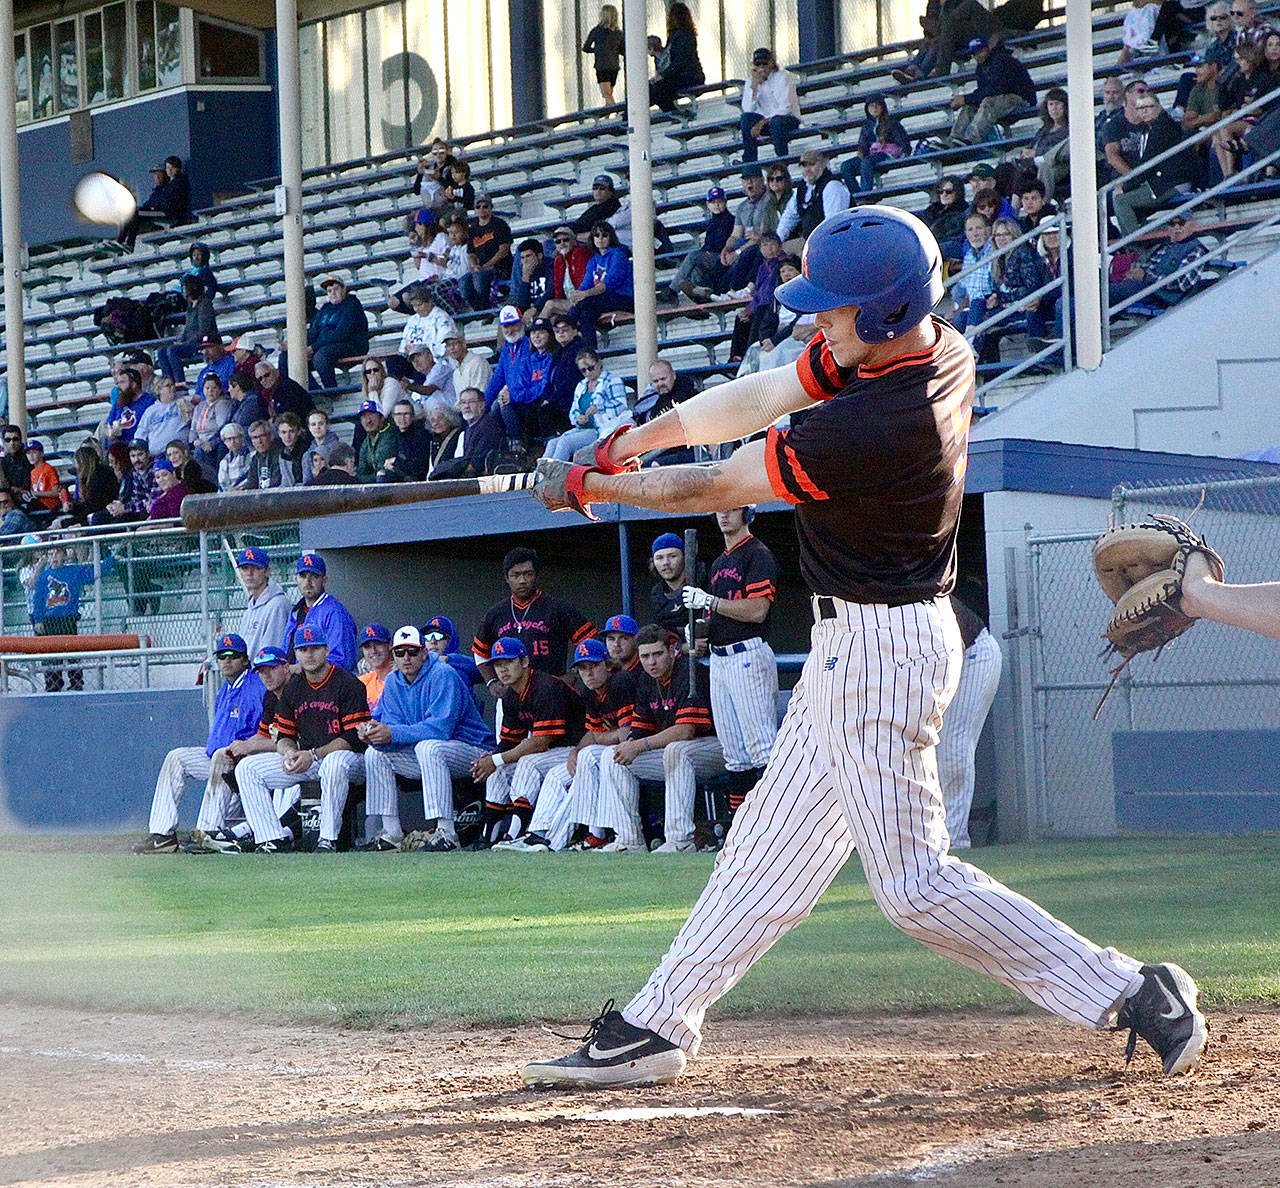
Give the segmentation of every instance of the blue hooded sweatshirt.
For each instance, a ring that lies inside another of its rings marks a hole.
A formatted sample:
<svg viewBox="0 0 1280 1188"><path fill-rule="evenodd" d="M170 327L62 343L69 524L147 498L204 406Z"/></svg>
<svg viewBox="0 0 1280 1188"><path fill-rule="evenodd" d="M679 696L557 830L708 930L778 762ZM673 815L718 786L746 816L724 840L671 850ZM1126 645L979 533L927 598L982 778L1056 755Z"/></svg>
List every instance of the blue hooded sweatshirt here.
<svg viewBox="0 0 1280 1188"><path fill-rule="evenodd" d="M428 654L427 661L411 685L400 671L393 671L387 679L377 706L372 713L373 718L390 727L392 737L388 749L408 748L423 740L456 740L489 750L497 748L495 740L482 719L463 677L434 654Z"/></svg>

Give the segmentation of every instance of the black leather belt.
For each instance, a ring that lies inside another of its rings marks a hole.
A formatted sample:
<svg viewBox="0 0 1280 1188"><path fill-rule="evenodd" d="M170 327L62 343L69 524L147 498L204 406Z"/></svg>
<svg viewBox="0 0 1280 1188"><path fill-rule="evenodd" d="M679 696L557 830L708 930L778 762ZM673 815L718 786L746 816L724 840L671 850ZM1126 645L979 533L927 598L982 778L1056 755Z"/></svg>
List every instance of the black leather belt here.
<svg viewBox="0 0 1280 1188"><path fill-rule="evenodd" d="M729 645L713 645L711 648L712 653L719 656L727 656L740 653L745 651L757 641L754 639L747 641L742 641Z"/></svg>

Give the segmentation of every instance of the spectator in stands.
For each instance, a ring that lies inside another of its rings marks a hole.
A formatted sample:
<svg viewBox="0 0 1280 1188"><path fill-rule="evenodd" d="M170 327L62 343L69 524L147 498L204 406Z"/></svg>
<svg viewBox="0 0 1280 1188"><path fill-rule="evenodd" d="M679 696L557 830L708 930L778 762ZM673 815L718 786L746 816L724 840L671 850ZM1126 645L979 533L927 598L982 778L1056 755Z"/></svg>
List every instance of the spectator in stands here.
<svg viewBox="0 0 1280 1188"><path fill-rule="evenodd" d="M219 378L222 391L226 393L231 376L235 370L235 360L226 350L220 336L213 334L204 336L200 343L201 354L205 364L197 374L195 388L196 392L204 392L204 380L212 374Z"/></svg>
<svg viewBox="0 0 1280 1188"><path fill-rule="evenodd" d="M199 277L187 275L182 278L182 289L187 306L183 327L173 343L158 350L157 359L162 373L176 382L185 382L184 364L201 357L201 344L206 337L219 334L211 299Z"/></svg>
<svg viewBox="0 0 1280 1188"><path fill-rule="evenodd" d="M211 254L208 244L198 241L192 243L188 251L189 266L178 279L175 289L179 294L182 292L181 281L184 276L197 276L205 286L205 291L211 299L217 296L218 284L211 267Z"/></svg>
<svg viewBox="0 0 1280 1188"><path fill-rule="evenodd" d="M851 194L875 190L877 183L876 167L909 155L911 151L911 142L900 120L889 113L886 97L882 94L872 94L866 101L864 108L865 118L860 132L856 157L847 159L840 169L840 176Z"/></svg>
<svg viewBox="0 0 1280 1188"><path fill-rule="evenodd" d="M186 438L187 426L181 410L176 401L176 391L173 380L166 376L155 379L155 399L140 416L134 434L134 439L145 442L153 458L162 456L168 443L177 438Z"/></svg>
<svg viewBox="0 0 1280 1188"><path fill-rule="evenodd" d="M1131 82L1124 87L1124 105L1110 115L1102 132L1105 158L1110 171L1108 181L1132 172L1140 157L1142 144L1147 132L1146 122L1140 118L1137 108L1138 102L1151 91L1146 81L1138 79Z"/></svg>
<svg viewBox="0 0 1280 1188"><path fill-rule="evenodd" d="M415 468L415 476L421 480L440 462L451 458L461 437L464 423L461 415L455 407L438 404L430 407L427 416L427 422L430 432L424 433L423 442L427 451L425 459L409 458L407 463ZM423 426L417 424L417 429L422 430Z"/></svg>
<svg viewBox="0 0 1280 1188"><path fill-rule="evenodd" d="M634 308L633 283L631 260L620 245L615 230L607 223L599 223L592 229L592 238L596 251L584 280L584 287L569 294L571 309L566 315L578 328L585 346L596 349L596 319L607 312L632 312Z"/></svg>
<svg viewBox="0 0 1280 1188"><path fill-rule="evenodd" d="M205 376L200 402L194 406L191 427L191 443L193 447L193 456L207 478L216 481L221 452L220 432L230 419L232 410L231 400L223 393L221 380L215 372Z"/></svg>
<svg viewBox="0 0 1280 1188"><path fill-rule="evenodd" d="M263 356L263 347L253 334L247 332L236 337L231 344L230 352L234 361L233 375L238 375L245 381L244 388L246 392L255 386L255 372L257 363Z"/></svg>
<svg viewBox="0 0 1280 1188"><path fill-rule="evenodd" d="M119 483L96 449L86 444L78 448L74 455L75 481L72 491L72 501L67 515L62 518L61 523L87 524L95 513L103 512L119 493Z"/></svg>
<svg viewBox="0 0 1280 1188"><path fill-rule="evenodd" d="M992 220L983 213L972 213L966 218L965 233L967 244L962 263L962 271L974 269L955 281L951 289L951 295L956 307L951 321L960 331L980 320L986 299L992 291L991 271L988 262L992 252L991 236Z"/></svg>
<svg viewBox="0 0 1280 1188"><path fill-rule="evenodd" d="M1272 29L1271 24L1259 14L1256 0L1232 0L1230 11L1236 46L1247 43L1261 46ZM1236 62L1236 69L1240 69L1240 64Z"/></svg>
<svg viewBox="0 0 1280 1188"><path fill-rule="evenodd" d="M295 655L295 632L304 625L320 629L328 643L327 659L336 667L353 671L356 665L356 624L346 607L327 591L327 568L323 558L316 553L303 553L295 568L299 598L293 607L285 629L283 645L293 662Z"/></svg>
<svg viewBox="0 0 1280 1188"><path fill-rule="evenodd" d="M1243 34L1234 51L1235 69L1223 88L1223 115L1229 115L1257 99L1273 85L1272 77L1264 66L1262 45L1247 39ZM1249 115L1232 121L1213 133L1212 143L1223 177L1229 177L1239 171L1241 159L1247 148L1243 137L1264 110L1259 109ZM1237 7L1245 0L1233 0L1233 17Z"/></svg>
<svg viewBox="0 0 1280 1188"><path fill-rule="evenodd" d="M116 393L104 423L103 438L104 442L120 441L126 445L132 440L140 418L154 401L154 396L142 391L142 375L136 368L127 366L121 369L116 387Z"/></svg>
<svg viewBox="0 0 1280 1188"><path fill-rule="evenodd" d="M16 425L10 424L4 426L2 436L4 454L0 461L0 484L12 491L21 503L27 503L31 498L31 482L32 464L24 450L22 429Z"/></svg>
<svg viewBox="0 0 1280 1188"><path fill-rule="evenodd" d="M147 518L149 503L149 477L142 476L133 468L129 454L129 447L119 442L112 442L107 451L107 462L117 481L118 495L101 510L90 515L87 521L92 525L108 525L114 523L143 520Z"/></svg>
<svg viewBox="0 0 1280 1188"><path fill-rule="evenodd" d="M328 414L321 409L313 409L308 416L307 422L311 440L306 449L302 461L303 482L308 485L313 481L314 472L312 462L313 458L317 456L326 464L329 459L329 455L333 447L339 444L340 439L330 426Z"/></svg>
<svg viewBox="0 0 1280 1188"><path fill-rule="evenodd" d="M442 191L445 202L451 205L458 216L465 217L467 211L477 209L481 195L470 180L472 171L470 164L464 161L456 161L447 174L442 177Z"/></svg>
<svg viewBox="0 0 1280 1188"><path fill-rule="evenodd" d="M1195 37L1194 28L1204 15L1204 5L1192 0L1162 0L1152 35L1152 40L1158 43L1163 42L1169 54L1181 52Z"/></svg>
<svg viewBox="0 0 1280 1188"><path fill-rule="evenodd" d="M1179 214L1170 219L1167 225L1168 239L1154 248L1143 263L1131 265L1122 279L1111 281L1109 285L1110 303L1113 308L1132 297L1160 278L1170 276L1191 261L1207 255L1209 248L1196 234L1198 228ZM1195 268L1146 295L1144 302L1167 307L1178 303L1198 287L1203 280L1201 271Z"/></svg>
<svg viewBox="0 0 1280 1188"><path fill-rule="evenodd" d="M582 447L607 436L623 425L632 425L634 421L626 389L621 380L608 371L596 351L585 349L578 354L578 366L582 378L575 392L569 416L572 427L565 433L548 441L543 456L570 462L576 451Z"/></svg>
<svg viewBox="0 0 1280 1188"><path fill-rule="evenodd" d="M736 313L730 349L730 363L740 362L748 346L777 330L777 317L774 307L774 292L779 282L782 260L782 244L776 233L770 232L762 236L760 242L760 262L751 286L751 293L745 306Z"/></svg>
<svg viewBox="0 0 1280 1188"><path fill-rule="evenodd" d="M578 241L585 245L589 257L592 230L597 223L611 220L621 208L621 201L616 192L614 178L609 173L602 173L595 176L592 183L591 201L581 213L567 225ZM559 251L559 240L554 240ZM561 232L557 228L556 235Z"/></svg>
<svg viewBox="0 0 1280 1188"><path fill-rule="evenodd" d="M20 507L13 491L6 486L0 486L0 536L6 537L34 532L37 526Z"/></svg>
<svg viewBox="0 0 1280 1188"><path fill-rule="evenodd" d="M1099 178L1100 182L1110 177L1110 169L1105 152L1110 133L1109 124L1112 116L1123 108L1125 87L1122 79L1117 76L1110 76L1104 80L1101 93L1102 100L1094 119L1095 141L1098 157Z"/></svg>
<svg viewBox="0 0 1280 1188"><path fill-rule="evenodd" d="M327 461L322 453L312 456L312 464L314 475L310 483L315 486L356 484L361 481L356 477L357 456L350 445L340 442L331 449Z"/></svg>
<svg viewBox="0 0 1280 1188"><path fill-rule="evenodd" d="M744 196L733 210L733 226L730 238L721 252L720 262L724 270L720 282L722 291L733 292L744 287L752 280L759 263L759 242L762 234L775 231L782 209L775 204L765 185L764 176L758 166L750 165L743 168L741 179Z"/></svg>
<svg viewBox="0 0 1280 1188"><path fill-rule="evenodd" d="M1131 7L1124 17L1122 23L1122 47L1117 58L1117 65L1123 66L1137 56L1153 56L1159 52L1159 46L1152 40L1161 0L1131 0Z"/></svg>
<svg viewBox="0 0 1280 1188"><path fill-rule="evenodd" d="M990 44L985 38L978 37L970 41L969 50L976 63L976 87L971 91L951 99L951 107L956 113L951 132L951 144L970 145L982 142L1002 120L1023 108L1037 104L1035 86L1026 68L1004 44Z"/></svg>
<svg viewBox="0 0 1280 1188"><path fill-rule="evenodd" d="M250 425L266 417L266 405L254 387L252 379L246 380L238 370L231 375L228 386L228 396L233 405L232 420L247 432Z"/></svg>
<svg viewBox="0 0 1280 1188"><path fill-rule="evenodd" d="M478 388L463 388L458 397L459 409L463 419L462 433L455 440L452 451L445 451L429 475L431 480L464 477L473 477L487 473L487 460L490 454L501 447L506 435L505 430L496 412L486 408L484 395Z"/></svg>
<svg viewBox="0 0 1280 1188"><path fill-rule="evenodd" d="M374 482L386 462L394 456L396 448L396 435L384 416L377 402L370 400L360 404L359 419L364 432L364 438L358 450L356 475L362 482Z"/></svg>
<svg viewBox="0 0 1280 1188"><path fill-rule="evenodd" d="M658 290L657 300L675 305L681 292L696 304L709 300L725 271L722 254L730 239L734 228L734 218L727 208L727 196L725 190L717 185L707 190L706 201L708 214L701 242L686 254L669 284Z"/></svg>
<svg viewBox="0 0 1280 1188"><path fill-rule="evenodd" d="M417 416L421 419L430 406L441 403L452 405L455 400L453 384L453 371L443 356L437 360L427 346L423 345L416 348L409 360L410 370L402 382L406 393L411 393ZM353 444L358 447L362 432L357 428Z"/></svg>
<svg viewBox="0 0 1280 1188"><path fill-rule="evenodd" d="M971 184L971 197L970 210L977 208L979 197L985 192L989 192L995 196L997 204L995 214L988 217L1016 217L1017 213L1005 194L1000 189L1000 174L988 162L979 162L973 166L968 180Z"/></svg>
<svg viewBox="0 0 1280 1188"><path fill-rule="evenodd" d="M657 358L649 368L649 383L635 407L635 414L638 422L643 423L657 418L698 393L697 385L688 376L679 374L669 360Z"/></svg>
<svg viewBox="0 0 1280 1188"><path fill-rule="evenodd" d="M816 331L814 315L781 310L775 296L775 306L779 314L779 326L775 335L749 347L737 372L739 376L787 365L795 361L802 353ZM801 261L796 255L784 256L780 276L780 284L800 275Z"/></svg>
<svg viewBox="0 0 1280 1188"><path fill-rule="evenodd" d="M569 404L556 402L548 392L558 348L549 320L538 318L531 323L528 334L530 345L528 361L530 397L534 405L533 414L536 438L545 438L561 432L569 425Z"/></svg>
<svg viewBox="0 0 1280 1188"><path fill-rule="evenodd" d="M129 251L133 250L137 236L143 229L164 223L172 227L192 222L190 184L179 156L170 156L151 170L155 184L147 200L137 208L136 213L123 225L117 239Z"/></svg>
<svg viewBox="0 0 1280 1188"><path fill-rule="evenodd" d="M485 395L486 403L505 423L508 418L501 410L513 402L520 404L530 403L528 373L528 359L531 347L520 312L514 306L506 305L499 311L498 326L502 340L496 365L486 386Z"/></svg>
<svg viewBox="0 0 1280 1188"><path fill-rule="evenodd" d="M1058 214L1056 205L1046 200L1045 185L1039 178L1023 182L1018 194L1020 215L1018 221L1022 232L1030 231L1044 219Z"/></svg>
<svg viewBox="0 0 1280 1188"><path fill-rule="evenodd" d="M526 323L531 322L552 297L554 281L552 263L544 258L542 243L533 237L520 242L518 259L514 262L511 277L511 303L522 310Z"/></svg>
<svg viewBox="0 0 1280 1188"><path fill-rule="evenodd" d="M107 552L96 570L94 565L82 563L88 552L82 543L77 549L55 542L46 555L48 562L35 573L31 602L34 634L46 636L77 636L80 613L80 599L85 588L106 577L116 566L116 558ZM45 687L47 692L57 692L63 689L63 674L60 663L52 662L45 670ZM83 671L77 667L67 669L67 684L72 691L83 691ZM96 457L96 452L90 447L81 446ZM76 562L77 552L82 562Z"/></svg>
<svg viewBox="0 0 1280 1188"><path fill-rule="evenodd" d="M406 397L405 386L401 380L389 375L382 359L376 356L369 356L363 361L361 369L361 403L372 402L377 404L385 417L389 417L396 402ZM406 367L406 374L412 374L412 367Z"/></svg>
<svg viewBox="0 0 1280 1188"><path fill-rule="evenodd" d="M1066 284L1070 284L1070 269L1064 267L1065 259L1063 252L1068 245L1062 242L1063 237L1057 223L1046 223L1037 241L1037 252L1044 264L1046 277L1045 283L1061 279ZM1063 331L1062 302L1062 288L1051 291L1041 299L1039 312L1046 326L1052 325L1054 337L1062 336ZM1032 341L1028 344L1035 348L1043 346L1042 342Z"/></svg>
<svg viewBox="0 0 1280 1188"><path fill-rule="evenodd" d="M624 46L624 39L620 29L618 9L614 4L608 3L601 6L597 23L589 32L582 48L583 54L593 54L595 75L603 104L610 107L615 103L614 89L619 73L620 61Z"/></svg>
<svg viewBox="0 0 1280 1188"><path fill-rule="evenodd" d="M366 355L369 347L369 333L367 316L358 298L348 291L344 277L331 273L320 282L327 299L317 310L308 329L308 360L323 389L332 389L337 386L336 365L343 358ZM281 369L288 375L287 352L281 352Z"/></svg>
<svg viewBox="0 0 1280 1188"><path fill-rule="evenodd" d="M780 68L772 49L763 46L753 52L751 67L742 91L740 126L743 148L743 164L758 161L758 145L771 139L776 157L782 158L788 155L790 141L800 125L800 108L794 76Z"/></svg>
<svg viewBox="0 0 1280 1188"><path fill-rule="evenodd" d="M225 491L243 489L248 483L251 465L251 454L244 428L234 421L228 421L219 432L224 451L218 466L218 490Z"/></svg>
<svg viewBox="0 0 1280 1188"><path fill-rule="evenodd" d="M449 237L448 226L453 220L449 217L437 223L434 213L427 211L420 211L410 220L409 231L410 256L418 284L433 285L443 277L445 266L448 262ZM405 295L411 286L391 293L388 298L388 308L394 311L403 311L406 307Z"/></svg>
<svg viewBox="0 0 1280 1188"><path fill-rule="evenodd" d="M247 605L239 626L239 632L246 641L247 650L256 655L258 649L267 646L279 647L283 643L289 619L290 605L289 599L280 583L271 576L269 557L265 550L255 545L241 550L235 556L236 574L247 597Z"/></svg>
<svg viewBox="0 0 1280 1188"><path fill-rule="evenodd" d="M181 483L184 488L184 494L189 493L196 494L211 493L217 490L216 484L206 478L201 468L191 455L191 447L185 440L175 439L166 446L164 460L168 462L176 482ZM159 464L155 468L157 488L162 485L159 480Z"/></svg>
<svg viewBox="0 0 1280 1188"><path fill-rule="evenodd" d="M1206 59L1217 62L1220 76L1232 65L1235 42L1235 29L1231 19L1231 5L1224 0L1219 0L1205 8L1205 30L1197 40L1196 51Z"/></svg>
<svg viewBox="0 0 1280 1188"><path fill-rule="evenodd" d="M667 43L656 59L655 72L649 82L650 102L666 112L675 113L676 99L680 93L700 87L706 80L698 55L696 26L689 8L682 0L674 0L667 9Z"/></svg>
<svg viewBox="0 0 1280 1188"><path fill-rule="evenodd" d="M922 21L927 37L931 28L935 31L933 45L904 71L901 78L896 70L893 75L900 81L911 81L926 76L944 77L949 74L957 54L975 39L985 39L994 35L998 27L997 17L976 0L944 0L937 7L934 17L935 24L931 26L927 22L930 14Z"/></svg>
<svg viewBox="0 0 1280 1188"><path fill-rule="evenodd" d="M458 329L453 318L436 304L434 296L427 285L413 285L406 294L412 315L405 324L398 349L399 356L407 360L418 347L426 346L437 359L444 355L444 337Z"/></svg>
<svg viewBox="0 0 1280 1188"><path fill-rule="evenodd" d="M564 315L557 315L550 320L555 346L543 399L557 408L564 417L564 424L568 423L569 410L580 376L577 366L578 354L584 347L576 326Z"/></svg>
<svg viewBox="0 0 1280 1188"><path fill-rule="evenodd" d="M25 455L30 467L30 477L29 481L30 499L27 512L40 518L57 512L63 505L66 492L56 469L46 460L44 446L38 439L29 439L25 447Z"/></svg>
<svg viewBox="0 0 1280 1188"><path fill-rule="evenodd" d="M418 158L411 186L411 192L421 200L423 209L419 214L425 213L429 215L445 201L440 169L437 163L429 156L423 156ZM415 219L410 228L410 241L414 242L416 228L423 226Z"/></svg>
<svg viewBox="0 0 1280 1188"><path fill-rule="evenodd" d="M309 444L300 419L294 413L283 413L275 422L280 445L280 466L283 486L303 486L304 477L303 460Z"/></svg>
<svg viewBox="0 0 1280 1188"><path fill-rule="evenodd" d="M369 623L359 632L359 647L358 680L365 686L367 703L371 711L376 708L381 697L385 683L392 670L391 634L388 628L380 623Z"/></svg>
<svg viewBox="0 0 1280 1188"><path fill-rule="evenodd" d="M452 413L461 422L460 416L440 403L431 405L427 414L427 422L434 425L431 431L417 418L413 402L406 398L397 402L392 409L391 419L396 451L383 465L376 478L378 482L419 481L425 478L431 461L432 437L438 414Z"/></svg>
<svg viewBox="0 0 1280 1188"><path fill-rule="evenodd" d="M469 225L463 217L457 217L448 222L446 230L447 244L440 277L432 286L438 304L448 311L459 312L467 308L461 293L462 280L470 272Z"/></svg>
<svg viewBox="0 0 1280 1188"><path fill-rule="evenodd" d="M486 193L477 196L475 203L476 216L470 222L468 228L468 252L469 270L461 279L459 287L461 297L473 310L482 311L492 308L491 290L497 275L505 275L510 266L513 237L506 220L494 215L492 200Z"/></svg>
<svg viewBox="0 0 1280 1188"><path fill-rule="evenodd" d="M1023 300L1047 283L1048 277L1042 261L1030 243L1023 243L1002 255L993 255L990 271L992 291L985 300L985 307L980 316L985 319ZM1009 318L989 330L974 342L979 362L1000 363L999 341L1010 333ZM1005 249L1023 234L1023 230L1015 220L1001 218L996 220L992 229L993 253ZM1027 336L1037 338L1045 337L1047 331L1037 300L1024 308Z"/></svg>
<svg viewBox="0 0 1280 1188"><path fill-rule="evenodd" d="M1069 132L1067 116L1067 93L1061 88L1055 87L1048 90L1040 105L1041 127L1032 142L1022 151L1035 165L1038 177L1044 188L1046 198L1051 198L1059 185L1069 184Z"/></svg>
<svg viewBox="0 0 1280 1188"><path fill-rule="evenodd" d="M934 192L933 200L920 216L941 245L963 237L965 220L968 208L964 180L957 175L947 175L942 178ZM944 257L955 258L949 255L944 247Z"/></svg>
<svg viewBox="0 0 1280 1188"><path fill-rule="evenodd" d="M1145 213L1161 205L1176 193L1188 193L1198 176L1198 162L1194 148L1177 153L1143 174L1140 183L1125 182L1113 195L1113 207L1122 236L1136 232ZM1183 138L1179 127L1164 110L1155 94L1149 92L1136 103L1136 111L1148 130L1135 165L1141 165L1179 144Z"/></svg>
<svg viewBox="0 0 1280 1188"><path fill-rule="evenodd" d="M255 365L254 374L259 391L266 404L270 417L277 420L285 412L291 412L300 419L308 416L314 406L309 391L266 360L261 360Z"/></svg>
<svg viewBox="0 0 1280 1188"><path fill-rule="evenodd" d="M550 317L556 314L566 314L572 307L567 295L583 285L592 256L591 250L578 241L575 231L567 224L554 229L553 236L555 251L552 261L553 282L551 299L542 306L539 316Z"/></svg>
<svg viewBox="0 0 1280 1188"><path fill-rule="evenodd" d="M258 420L249 426L248 432L251 450L245 487L252 490L277 488L284 485L284 477L280 463L281 446L276 442L270 423L265 420Z"/></svg>
<svg viewBox="0 0 1280 1188"><path fill-rule="evenodd" d="M800 245L824 218L849 208L850 196L847 187L831 173L825 153L810 148L801 155L800 162L802 178L796 185L779 220L777 232L784 245Z"/></svg>
<svg viewBox="0 0 1280 1188"><path fill-rule="evenodd" d="M444 343L446 360L452 371L452 385L455 395L468 387L478 388L483 391L492 373L492 365L480 352L470 349L462 333L456 329L445 337Z"/></svg>

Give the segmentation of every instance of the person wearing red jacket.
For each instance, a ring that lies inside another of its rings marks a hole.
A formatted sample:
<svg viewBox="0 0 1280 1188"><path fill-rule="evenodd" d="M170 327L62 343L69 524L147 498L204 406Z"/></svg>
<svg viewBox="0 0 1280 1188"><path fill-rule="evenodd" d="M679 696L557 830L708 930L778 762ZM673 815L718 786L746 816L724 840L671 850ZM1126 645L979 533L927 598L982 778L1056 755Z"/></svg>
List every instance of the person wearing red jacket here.
<svg viewBox="0 0 1280 1188"><path fill-rule="evenodd" d="M553 294L538 313L538 317L549 318L556 314L566 314L573 308L567 297L568 288L577 289L582 287L592 255L591 248L579 242L572 228L563 224L553 232L554 253L553 264Z"/></svg>

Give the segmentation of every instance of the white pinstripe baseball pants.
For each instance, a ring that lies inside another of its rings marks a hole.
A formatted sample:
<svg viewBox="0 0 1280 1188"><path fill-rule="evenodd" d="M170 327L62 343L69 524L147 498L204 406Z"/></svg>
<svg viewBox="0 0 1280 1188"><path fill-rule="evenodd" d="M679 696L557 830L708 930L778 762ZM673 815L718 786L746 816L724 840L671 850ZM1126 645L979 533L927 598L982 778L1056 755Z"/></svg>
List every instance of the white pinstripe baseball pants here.
<svg viewBox="0 0 1280 1188"><path fill-rule="evenodd" d="M984 724L1000 682L1002 665L1002 656L999 644L985 628L964 655L956 692L944 715L937 750L939 777L946 810L946 826L953 850L970 847L968 824L975 786L975 754Z"/></svg>
<svg viewBox="0 0 1280 1188"><path fill-rule="evenodd" d="M196 827L207 831L219 827L225 819L226 806L230 798L230 790L220 776L227 768L223 768L217 773L216 782L212 777L212 762L204 747L179 747L168 752L158 774L149 820L149 833L168 834L176 830L181 802L188 779L207 781Z"/></svg>
<svg viewBox="0 0 1280 1188"><path fill-rule="evenodd" d="M422 740L413 749L419 767L416 773L422 780L424 815L427 821L436 820L454 821L455 815L452 784L452 778L470 776L472 763L479 757L490 753L487 749L457 740Z"/></svg>
<svg viewBox="0 0 1280 1188"><path fill-rule="evenodd" d="M727 655L720 655L713 651L710 658L710 692L715 731L724 749L724 766L731 772L765 767L777 732L778 673L775 655L770 647L762 638L745 641L745 650Z"/></svg>
<svg viewBox="0 0 1280 1188"><path fill-rule="evenodd" d="M523 756L513 765L509 764L497 769L486 781L486 801L496 805L507 804L514 800L523 799L531 805L536 805L545 775L556 766L565 762L572 747L553 747L546 751Z"/></svg>
<svg viewBox="0 0 1280 1188"><path fill-rule="evenodd" d="M568 815L572 807L571 794L573 779L566 763L562 762L549 770L544 776L529 826L529 832L546 837L553 850L561 850L567 847L573 824Z"/></svg>
<svg viewBox="0 0 1280 1188"><path fill-rule="evenodd" d="M570 826L581 824L591 827L591 831L599 836L604 826L600 819L600 765L610 748L606 746L593 745L583 749L579 754L573 781L570 787L567 811Z"/></svg>
<svg viewBox="0 0 1280 1188"><path fill-rule="evenodd" d="M803 920L856 847L873 896L891 923L942 955L996 979L1064 1018L1090 1026L1108 1021L1117 1004L1138 979L1139 963L1113 949L1102 949L987 875L949 855L934 753L942 714L958 680L961 640L950 605L943 600L895 608L835 602L838 617L815 624L811 649L764 776L740 810L707 887L648 983L623 1011L627 1019L696 1054L705 1012L788 930Z"/></svg>
<svg viewBox="0 0 1280 1188"><path fill-rule="evenodd" d="M694 829L693 814L697 780L724 771L725 761L721 743L717 736L712 735L686 741L672 742L658 750L641 752L630 765L617 764L613 758L615 747L600 759L600 805L598 815L603 826L614 829L617 840L628 848L643 849L645 845L639 815L639 781L643 779L664 781L664 834L667 841L679 843L692 841Z"/></svg>
<svg viewBox="0 0 1280 1188"><path fill-rule="evenodd" d="M278 816L293 802L282 799L277 803L267 789L283 789L308 781L319 780L321 788L320 835L322 840L337 841L351 781L363 782L364 776L364 755L348 750L337 750L329 753L302 773L286 773L282 766L282 755L273 752L249 756L241 760L237 767L237 781L247 822L257 844L284 837Z"/></svg>

